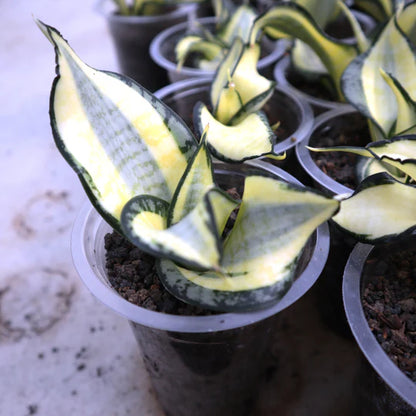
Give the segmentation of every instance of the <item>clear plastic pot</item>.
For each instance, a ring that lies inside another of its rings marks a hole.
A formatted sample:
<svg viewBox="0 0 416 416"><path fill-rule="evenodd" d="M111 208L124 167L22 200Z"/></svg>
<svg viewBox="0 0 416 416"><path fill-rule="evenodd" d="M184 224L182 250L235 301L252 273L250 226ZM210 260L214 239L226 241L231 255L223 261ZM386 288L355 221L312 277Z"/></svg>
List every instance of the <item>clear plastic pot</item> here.
<svg viewBox="0 0 416 416"><path fill-rule="evenodd" d="M159 66L167 71L170 82L175 82L196 77L214 77L214 71L204 70L187 66L185 66L178 70L175 55L175 47L178 42L186 33L190 26L197 24L191 20L171 27L161 32L155 37L150 46L150 54L152 58ZM289 44L287 40L275 41L265 38L262 42L263 57L258 61L258 69L261 74L271 79L273 76L273 69L275 64L284 54ZM197 23L202 25L212 32L215 27L216 17L205 17L197 20Z"/></svg>
<svg viewBox="0 0 416 416"><path fill-rule="evenodd" d="M178 316L150 311L135 305L122 298L111 286L106 275L104 237L111 229L88 203L82 209L74 225L71 244L74 263L81 278L90 291L107 306L128 319L139 345L158 399L168 416L213 416L246 415L255 401L266 350L270 346L271 334L274 330L274 319L279 312L288 307L306 293L317 280L325 263L329 245L327 224L321 225L308 242L300 261L295 282L281 300L269 308L245 313L229 313L206 316ZM288 181L297 181L285 172L267 163L257 161L239 165L217 164L215 170L217 180L231 177L240 181L248 171L256 171L274 175Z"/></svg>
<svg viewBox="0 0 416 416"><path fill-rule="evenodd" d="M357 390L357 400L361 403L359 416L365 416L369 415L386 416L395 415L416 416L416 384L397 367L384 351L371 331L365 316L361 301L361 296L364 284L371 276L371 271L379 268L378 263L386 258L385 253L391 253L395 251L402 251L411 246L414 247L416 243L416 236L414 235L406 241L398 243L393 243L377 248L371 245L358 243L352 251L345 269L343 281L343 291L344 305L349 325L357 343L366 359L363 363L359 376L359 381L356 386ZM365 267L367 261L371 261L371 267L366 271Z"/></svg>

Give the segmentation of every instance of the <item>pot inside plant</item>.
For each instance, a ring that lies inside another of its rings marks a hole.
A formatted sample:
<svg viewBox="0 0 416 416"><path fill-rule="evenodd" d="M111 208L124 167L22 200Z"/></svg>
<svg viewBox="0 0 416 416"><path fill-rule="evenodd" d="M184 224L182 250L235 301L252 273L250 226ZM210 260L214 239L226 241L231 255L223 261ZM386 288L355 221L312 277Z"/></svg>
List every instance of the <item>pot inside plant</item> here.
<svg viewBox="0 0 416 416"><path fill-rule="evenodd" d="M414 325L416 321L414 268L416 253L415 234L405 241L389 243L375 247L367 244L357 244L350 256L344 274L343 293L346 312L352 332L365 357L360 374L360 381L357 385L357 394L363 404L362 414L375 414L386 415L395 414L416 415L416 381Z"/></svg>

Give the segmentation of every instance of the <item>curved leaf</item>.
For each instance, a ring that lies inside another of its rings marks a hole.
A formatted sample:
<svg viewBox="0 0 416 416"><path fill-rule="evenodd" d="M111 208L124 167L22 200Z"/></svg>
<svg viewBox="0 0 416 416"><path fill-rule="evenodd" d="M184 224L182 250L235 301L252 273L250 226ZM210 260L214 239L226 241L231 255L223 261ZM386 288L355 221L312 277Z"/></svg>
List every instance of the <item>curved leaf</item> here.
<svg viewBox="0 0 416 416"><path fill-rule="evenodd" d="M336 223L345 230L351 233L359 240L372 243L399 237L403 234L412 231L416 226L416 187L407 185L394 179L386 173L380 173L369 177L364 180L350 198L341 201L341 207L339 213L332 218Z"/></svg>
<svg viewBox="0 0 416 416"><path fill-rule="evenodd" d="M416 80L413 75L416 70L416 57L413 47L398 26L395 16L390 19L369 50L355 59L347 68L342 77L342 88L346 99L367 117L371 119L383 132L386 137L391 137L394 133L394 127L400 110L394 93L380 73L380 69L390 74L391 79L398 80L411 99L416 100Z"/></svg>
<svg viewBox="0 0 416 416"><path fill-rule="evenodd" d="M239 162L273 152L274 135L264 114L260 112L251 114L240 123L234 126L228 126L223 124L216 120L203 103L198 103L194 109L194 123L197 129L201 131L208 127L206 135L206 139L210 150L218 159L230 162Z"/></svg>
<svg viewBox="0 0 416 416"><path fill-rule="evenodd" d="M38 21L39 27L55 47L57 63L57 74L51 94L50 107L51 124L57 146L67 161L79 176L91 200L106 220L115 228L119 229L120 213L126 202L136 195L147 194L169 201L197 145L191 132L182 120L160 101L143 88L126 77L96 70L83 63L55 29Z"/></svg>
<svg viewBox="0 0 416 416"><path fill-rule="evenodd" d="M338 202L334 199L323 196L314 191L294 186L269 177L253 175L246 178L243 200L234 226L224 245L224 252L221 264L221 272L194 272L175 266L171 262L162 260L160 264L160 277L167 288L176 296L190 303L196 303L212 309L231 311L261 308L279 300L285 293L294 277L297 259L310 236L319 225L331 217L338 208Z"/></svg>
<svg viewBox="0 0 416 416"><path fill-rule="evenodd" d="M301 40L311 47L321 60L327 69L334 83L340 99L342 99L342 93L340 87L340 81L342 73L348 65L357 55L357 50L355 46L343 43L332 38L325 34L321 28L316 23L313 18L306 10L294 3L289 2L280 4L275 6L258 17L254 23L252 33L250 39L251 43L255 43L261 31L265 31L270 36L276 39L282 37L293 37Z"/></svg>
<svg viewBox="0 0 416 416"><path fill-rule="evenodd" d="M168 213L168 206L165 201L146 195L135 197L126 204L122 212L121 221L124 234L134 244L143 250L159 257L167 258L194 269L218 269L222 248L220 242L215 214L221 213L223 217L228 217L236 204L222 191L217 188L213 188L207 192L202 200L196 205L194 209L178 222L166 229L166 221ZM217 220L222 224L225 220L221 219Z"/></svg>

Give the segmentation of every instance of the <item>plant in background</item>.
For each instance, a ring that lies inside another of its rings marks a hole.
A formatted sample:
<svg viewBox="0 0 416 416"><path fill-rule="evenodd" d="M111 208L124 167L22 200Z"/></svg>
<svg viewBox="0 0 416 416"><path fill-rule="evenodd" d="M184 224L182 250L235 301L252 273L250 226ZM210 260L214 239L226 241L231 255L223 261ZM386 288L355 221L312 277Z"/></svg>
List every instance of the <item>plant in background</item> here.
<svg viewBox="0 0 416 416"><path fill-rule="evenodd" d="M235 200L216 185L210 156L205 145L211 126L207 130L198 143L182 120L159 100L129 78L113 73L95 70L83 63L55 29L38 21L39 27L55 47L57 63L57 76L52 87L50 115L53 134L58 148L79 177L91 201L105 220L114 228L143 250L157 257L159 277L169 291L182 300L216 310L247 310L265 307L281 298L293 281L298 258L311 233L338 210L339 202L315 191L288 184L270 177L253 174L246 178L241 200ZM229 234L222 238L224 228L230 214L237 206L239 210L235 222Z"/></svg>
<svg viewBox="0 0 416 416"><path fill-rule="evenodd" d="M394 12L396 3L397 3L401 0L353 0L353 6L359 10L361 10L379 22L384 22L392 16Z"/></svg>
<svg viewBox="0 0 416 416"><path fill-rule="evenodd" d="M113 0L113 1L117 7L119 14L124 16L153 15L163 13L163 8L168 6L172 6L183 3L195 3L205 1L203 0L133 0L129 1L123 0Z"/></svg>
<svg viewBox="0 0 416 416"><path fill-rule="evenodd" d="M304 7L292 1L278 4L258 17L254 22L252 31L250 37L250 43L255 44L263 32L273 39L286 38L292 38L301 40L311 48L319 58L328 73L334 94L340 101L344 100L340 83L341 75L350 62L368 47L368 42L358 23L348 8L341 2L337 3L351 23L357 42L356 44L350 44L333 38L326 34L313 17Z"/></svg>
<svg viewBox="0 0 416 416"><path fill-rule="evenodd" d="M276 83L260 75L257 70L257 63L261 52L258 44L251 46L244 44L243 40L237 37L219 67L212 81L210 91L210 110L207 103L198 102L194 108L194 125L199 135L209 126L206 135L206 140L211 152L219 159L230 162L241 162L245 160L265 156L280 159L286 157L273 154L273 147L275 140L275 136L265 113L260 110L273 94Z"/></svg>
<svg viewBox="0 0 416 416"><path fill-rule="evenodd" d="M196 21L191 22L192 26L190 32L181 39L175 47L176 59L178 63L178 70L182 67L187 59L192 55L192 66L206 70L215 70L237 37L241 38L247 44L253 22L257 15L256 11L247 4L243 4L237 7L231 0L213 0L212 3L214 9L216 20L216 26L214 31L212 32L205 28Z"/></svg>

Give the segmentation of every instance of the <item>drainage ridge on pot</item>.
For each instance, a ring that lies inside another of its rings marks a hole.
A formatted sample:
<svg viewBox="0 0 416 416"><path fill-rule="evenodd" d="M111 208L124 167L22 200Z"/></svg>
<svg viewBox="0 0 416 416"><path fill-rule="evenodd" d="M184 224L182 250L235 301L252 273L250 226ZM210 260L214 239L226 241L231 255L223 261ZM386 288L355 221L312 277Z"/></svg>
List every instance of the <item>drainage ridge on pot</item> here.
<svg viewBox="0 0 416 416"><path fill-rule="evenodd" d="M99 0L95 7L96 11L105 17L109 29L112 36L120 68L122 73L132 78L151 91L155 91L168 83L167 72L158 65L154 63L150 56L149 51L150 45L155 36L165 29L176 24L186 21L189 17L196 13L196 4L182 4L174 7L169 11L160 15L142 15L126 16L118 14L114 8L108 7L113 3L109 0Z"/></svg>
<svg viewBox="0 0 416 416"><path fill-rule="evenodd" d="M181 23L164 30L155 37L151 43L150 48L150 55L155 63L166 70L171 83L195 77L213 77L215 72L187 66L183 66L178 72L175 56L175 47L177 42L185 35L187 30L192 26L193 20L189 19L187 22ZM286 40L273 41L267 38L263 39L263 46L266 53L259 61L257 66L260 73L265 76L273 77L273 66L285 53L290 43ZM196 21L209 29L215 27L216 17L205 17Z"/></svg>
<svg viewBox="0 0 416 416"><path fill-rule="evenodd" d="M294 149L295 145L302 142L310 133L313 125L314 119L311 108L308 103L301 98L292 94L283 87L277 86L274 94L262 110L268 113L268 109L272 106L279 107L277 112L274 107L269 112L277 120L268 120L272 126L276 121L281 121L281 126L285 131L283 135L284 137L275 144L274 149L274 153L282 153ZM155 96L165 102L170 108L181 116L189 126L192 126L193 107L197 101L210 102L209 95L212 78L199 78L179 81L156 91Z"/></svg>
<svg viewBox="0 0 416 416"><path fill-rule="evenodd" d="M145 365L160 403L168 416L211 416L248 415L254 405L262 377L266 358L277 313L288 307L306 293L319 277L327 257L329 246L328 224L322 224L308 242L297 269L298 277L280 301L265 309L243 313L224 313L207 316L180 316L151 311L128 302L112 289L106 275L104 235L112 230L89 204L83 208L74 225L71 244L74 263L81 278L90 291L103 303L129 320L135 337L140 347ZM239 165L216 164L216 175L241 170L241 179L247 171L258 171L276 176L288 181L298 181L282 170L262 161L254 161Z"/></svg>
<svg viewBox="0 0 416 416"><path fill-rule="evenodd" d="M353 250L350 256L345 269L343 280L343 296L346 315L353 334L362 352L375 371L383 380L405 403L400 403L408 413L399 413L411 416L416 415L416 384L403 373L391 360L382 348L371 331L365 316L361 301L362 281L361 279L366 261L374 248L374 246L367 244L358 243ZM393 413L380 413L380 415L389 415ZM391 403L386 403L386 406L391 406Z"/></svg>

